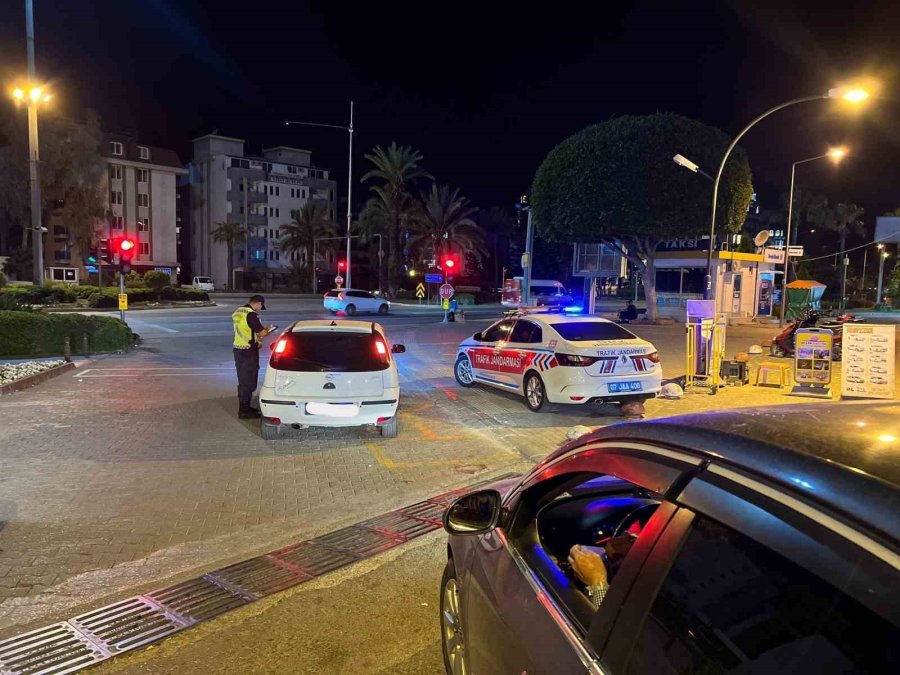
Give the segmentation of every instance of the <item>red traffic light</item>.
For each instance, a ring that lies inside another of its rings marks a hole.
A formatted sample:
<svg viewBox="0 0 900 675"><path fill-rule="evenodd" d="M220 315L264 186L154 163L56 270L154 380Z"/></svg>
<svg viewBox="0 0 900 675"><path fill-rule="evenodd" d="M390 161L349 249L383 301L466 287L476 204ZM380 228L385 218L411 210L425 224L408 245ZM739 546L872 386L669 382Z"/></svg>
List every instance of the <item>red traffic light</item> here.
<svg viewBox="0 0 900 675"><path fill-rule="evenodd" d="M346 265L346 262L342 260L338 261L338 269L342 270L345 269Z"/></svg>
<svg viewBox="0 0 900 675"><path fill-rule="evenodd" d="M452 269L455 265L456 264L454 259L452 258L446 258L444 262L444 266L449 269Z"/></svg>
<svg viewBox="0 0 900 675"><path fill-rule="evenodd" d="M134 241L130 239L123 239L119 245L120 251L125 252L131 251L136 245Z"/></svg>

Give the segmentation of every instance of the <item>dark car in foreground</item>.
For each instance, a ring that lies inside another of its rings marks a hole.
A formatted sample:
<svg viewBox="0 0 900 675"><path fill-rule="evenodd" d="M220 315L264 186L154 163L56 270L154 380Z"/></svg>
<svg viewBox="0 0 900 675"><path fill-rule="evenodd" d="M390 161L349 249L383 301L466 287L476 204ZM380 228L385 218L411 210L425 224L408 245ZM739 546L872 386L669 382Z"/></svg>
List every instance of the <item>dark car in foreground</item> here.
<svg viewBox="0 0 900 675"><path fill-rule="evenodd" d="M582 436L554 452L523 477L460 497L445 513L448 560L441 586L441 618L445 666L453 674L626 673L633 675L867 673L900 673L900 402L793 405L702 414L608 426ZM568 559L573 546L598 547L609 576L604 598L592 601ZM630 542L614 554L609 542Z"/></svg>

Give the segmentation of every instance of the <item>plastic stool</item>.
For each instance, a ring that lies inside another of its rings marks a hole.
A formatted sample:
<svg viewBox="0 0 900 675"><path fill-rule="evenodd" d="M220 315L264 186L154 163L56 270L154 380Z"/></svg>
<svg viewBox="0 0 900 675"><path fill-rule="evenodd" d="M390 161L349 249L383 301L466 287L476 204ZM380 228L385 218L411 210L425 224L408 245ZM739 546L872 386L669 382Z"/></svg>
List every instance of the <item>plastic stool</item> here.
<svg viewBox="0 0 900 675"><path fill-rule="evenodd" d="M763 386L768 385L768 376L770 372L776 372L779 377L779 388L783 388L790 385L791 367L788 363L778 362L764 362L759 365L756 375L755 386L760 386L760 379L762 375Z"/></svg>

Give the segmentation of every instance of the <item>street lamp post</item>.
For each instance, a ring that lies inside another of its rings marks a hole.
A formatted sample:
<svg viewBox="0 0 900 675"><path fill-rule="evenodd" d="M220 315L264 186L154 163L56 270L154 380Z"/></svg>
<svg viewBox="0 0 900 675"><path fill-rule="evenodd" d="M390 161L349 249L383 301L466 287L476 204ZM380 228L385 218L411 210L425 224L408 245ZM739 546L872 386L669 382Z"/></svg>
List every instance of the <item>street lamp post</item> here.
<svg viewBox="0 0 900 675"><path fill-rule="evenodd" d="M879 257L879 269L876 293L876 307L882 303L883 277L884 263L889 256L889 252L883 250L884 246L883 244L878 244L877 248L880 250L881 254Z"/></svg>
<svg viewBox="0 0 900 675"><path fill-rule="evenodd" d="M779 324L782 328L785 323L788 275L789 271L790 250L793 210L793 200L795 181L795 172L798 165L814 161L828 157L837 163L846 155L847 151L844 147L833 148L823 154L813 157L797 161L792 164L789 194L788 213L785 237L782 286Z"/></svg>
<svg viewBox="0 0 900 675"><path fill-rule="evenodd" d="M347 223L346 246L346 288L351 288L351 208L352 186L352 163L353 141L354 124L353 119L354 104L352 100L350 103L350 117L349 126L334 125L296 121L285 121L285 126L296 125L340 129L348 132L349 137L347 199L347 206L346 217Z"/></svg>
<svg viewBox="0 0 900 675"><path fill-rule="evenodd" d="M771 108L751 121L733 140L728 147L722 159L714 180L710 226L710 246L707 261L706 286L704 290L704 299L709 299L712 286L712 261L715 242L717 201L719 184L727 161L732 151L742 137L754 126L763 119L776 112L790 106L806 102L836 98L846 100L853 103L860 103L869 97L868 92L862 89L856 88L837 87L829 90L826 94L803 97L791 100Z"/></svg>

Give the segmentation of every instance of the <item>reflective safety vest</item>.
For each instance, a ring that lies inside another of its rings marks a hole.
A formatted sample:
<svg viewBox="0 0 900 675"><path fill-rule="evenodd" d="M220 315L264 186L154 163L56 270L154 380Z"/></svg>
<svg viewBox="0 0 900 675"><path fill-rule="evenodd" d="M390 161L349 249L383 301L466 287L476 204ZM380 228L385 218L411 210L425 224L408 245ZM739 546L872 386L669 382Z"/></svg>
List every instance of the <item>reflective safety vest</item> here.
<svg viewBox="0 0 900 675"><path fill-rule="evenodd" d="M255 310L249 307L238 307L232 315L232 319L234 330L234 338L233 347L237 349L249 349L254 345L258 346L262 342L249 326L248 319L249 314Z"/></svg>

